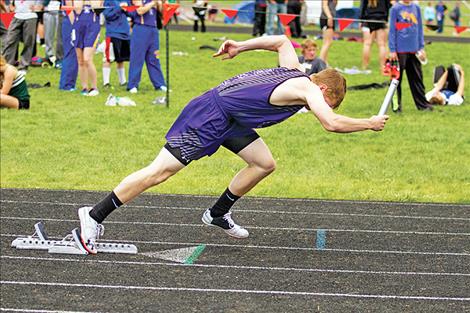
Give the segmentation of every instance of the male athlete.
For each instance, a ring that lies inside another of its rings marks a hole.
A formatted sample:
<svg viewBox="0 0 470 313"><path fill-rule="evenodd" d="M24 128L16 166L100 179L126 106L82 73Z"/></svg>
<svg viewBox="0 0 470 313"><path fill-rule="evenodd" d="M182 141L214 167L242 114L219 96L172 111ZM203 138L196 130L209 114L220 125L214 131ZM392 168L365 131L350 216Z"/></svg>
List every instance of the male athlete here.
<svg viewBox="0 0 470 313"><path fill-rule="evenodd" d="M183 110L166 135L167 142L153 162L146 167L128 176L106 197L93 207L83 207L78 210L80 220L82 245L89 253L96 254L95 242L100 231L100 224L113 210L133 199L147 189L163 182L182 169L192 161L212 155L221 145L240 156L247 164L232 180L230 184L212 208L206 210L201 218L204 223L222 228L227 234L236 238L247 238L249 234L247 230L235 223L231 217L230 209L235 202L265 177L274 171L276 165L270 150L254 129L265 127L279 123L293 115L303 107L309 108L327 131L344 133L367 130L381 131L384 127L388 116L374 116L368 119L355 119L337 114L333 111L343 100L346 90L346 80L335 70L327 69L310 77L304 73L291 42L284 36L267 36L240 42L229 40L224 42L215 56L224 55L223 59L231 59L243 52L258 49L264 49L278 52L280 68L256 70L238 75L223 82L219 85L191 101Z"/></svg>

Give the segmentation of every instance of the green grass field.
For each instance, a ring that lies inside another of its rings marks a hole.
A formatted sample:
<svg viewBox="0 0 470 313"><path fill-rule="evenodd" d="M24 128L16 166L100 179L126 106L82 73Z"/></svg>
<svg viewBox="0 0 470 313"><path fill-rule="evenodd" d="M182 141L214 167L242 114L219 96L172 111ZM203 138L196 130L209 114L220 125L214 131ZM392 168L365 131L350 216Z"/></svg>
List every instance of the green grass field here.
<svg viewBox="0 0 470 313"><path fill-rule="evenodd" d="M171 56L171 108L150 105L155 96L163 94L154 91L144 69L140 93L130 97L138 103L137 107L108 107L104 105L109 92L102 90L99 97L83 97L77 92L58 91L59 70L34 68L28 72L28 83L52 83L52 88L30 89L32 106L30 111L1 110L1 188L32 188L110 190L128 174L150 163L165 142L164 135L185 104L191 99L231 76L251 69L277 66L275 53L255 51L243 54L233 60L223 62L211 57L212 51L198 49L202 45L220 45L212 39L225 34L171 32L171 51L185 51L189 56ZM404 85L404 112L400 115L392 114L386 129L381 133L365 132L350 134L326 133L311 114L298 114L282 124L258 131L271 148L278 165L277 170L248 194L254 196L437 202L470 203L470 143L469 124L470 108L468 104L458 107L439 107L433 112L418 112L415 107L405 78ZM149 192L216 195L224 190L233 175L244 165L236 156L222 148L214 156L197 161L164 184ZM430 62L424 69L425 84L428 90L432 84L432 68L438 64L460 63L469 73L468 45L433 43L426 48ZM367 117L376 114L387 90L349 91L339 113L356 117ZM345 67L360 66L362 45L357 42L335 42L330 52L330 62L333 67ZM374 46L371 65L374 74L347 76L348 85L387 81L378 71L377 50ZM116 87L111 93L123 96L130 95L117 84L117 72L113 69L112 82ZM101 55L96 55L95 61L101 82ZM236 40L247 39L246 35L229 35ZM161 50L162 60L165 64L165 49ZM163 32L161 43L164 49L165 42Z"/></svg>

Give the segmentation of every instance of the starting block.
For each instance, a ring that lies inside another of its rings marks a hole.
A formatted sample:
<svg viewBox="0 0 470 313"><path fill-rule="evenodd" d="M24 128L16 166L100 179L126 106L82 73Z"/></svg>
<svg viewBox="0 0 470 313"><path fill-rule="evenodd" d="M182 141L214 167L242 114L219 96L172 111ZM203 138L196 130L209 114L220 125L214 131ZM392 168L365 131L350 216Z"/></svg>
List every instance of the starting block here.
<svg viewBox="0 0 470 313"><path fill-rule="evenodd" d="M42 222L37 222L34 226L35 230L34 234L30 236L17 238L13 240L11 246L14 248L22 250L48 250L49 253L58 254L66 254L87 255L88 253L79 242L80 242L80 232L77 228L73 229L71 233L66 236L61 240L51 240L46 233L44 223ZM98 253L137 254L138 251L135 245L123 243L105 242L96 242L96 245Z"/></svg>

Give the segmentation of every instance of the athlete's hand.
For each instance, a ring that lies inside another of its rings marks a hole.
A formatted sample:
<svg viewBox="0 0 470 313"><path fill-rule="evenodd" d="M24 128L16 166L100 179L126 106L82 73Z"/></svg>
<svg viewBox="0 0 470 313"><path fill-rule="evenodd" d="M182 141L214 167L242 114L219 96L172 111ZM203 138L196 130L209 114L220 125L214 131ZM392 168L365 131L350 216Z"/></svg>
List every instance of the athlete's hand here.
<svg viewBox="0 0 470 313"><path fill-rule="evenodd" d="M380 131L384 129L387 119L388 121L389 116L388 115L385 115L381 116L373 116L369 119L371 123L371 129L375 131Z"/></svg>
<svg viewBox="0 0 470 313"><path fill-rule="evenodd" d="M395 52L391 52L389 55L389 59L393 61L398 60L398 54Z"/></svg>
<svg viewBox="0 0 470 313"><path fill-rule="evenodd" d="M217 53L213 54L213 57L217 57L223 55L224 55L222 59L223 60L231 59L238 55L240 53L239 48L239 46L237 42L232 40L226 40L220 47Z"/></svg>

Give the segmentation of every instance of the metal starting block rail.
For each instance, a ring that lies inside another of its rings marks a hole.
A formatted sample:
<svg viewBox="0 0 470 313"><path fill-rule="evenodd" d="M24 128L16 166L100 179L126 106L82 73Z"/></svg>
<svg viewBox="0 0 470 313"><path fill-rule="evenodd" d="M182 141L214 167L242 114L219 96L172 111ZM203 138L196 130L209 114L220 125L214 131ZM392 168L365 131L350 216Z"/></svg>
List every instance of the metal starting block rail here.
<svg viewBox="0 0 470 313"><path fill-rule="evenodd" d="M49 253L58 254L66 254L87 255L88 253L82 246L80 243L80 232L77 228L73 229L71 233L66 236L61 240L50 240L45 230L44 222L38 222L34 225L35 231L33 235L25 237L20 237L13 240L11 246L14 248L22 250L48 250ZM135 245L123 243L105 242L96 242L96 245L98 253L138 254L137 248Z"/></svg>

